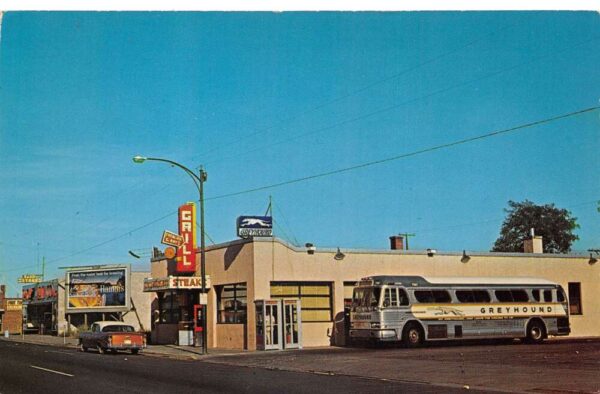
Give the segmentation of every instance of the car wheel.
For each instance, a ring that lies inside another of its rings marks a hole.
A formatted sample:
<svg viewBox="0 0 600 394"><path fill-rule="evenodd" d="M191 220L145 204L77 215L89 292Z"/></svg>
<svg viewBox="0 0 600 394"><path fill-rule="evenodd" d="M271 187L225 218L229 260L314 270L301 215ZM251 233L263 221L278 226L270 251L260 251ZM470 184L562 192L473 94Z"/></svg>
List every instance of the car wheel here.
<svg viewBox="0 0 600 394"><path fill-rule="evenodd" d="M527 342L531 343L536 344L542 343L546 335L546 332L544 324L536 320L530 322L527 329Z"/></svg>
<svg viewBox="0 0 600 394"><path fill-rule="evenodd" d="M137 355L139 353L139 349L131 349L131 354L133 355Z"/></svg>
<svg viewBox="0 0 600 394"><path fill-rule="evenodd" d="M97 345L97 349L100 355L101 354L105 354L105 350L101 345Z"/></svg>
<svg viewBox="0 0 600 394"><path fill-rule="evenodd" d="M406 325L403 331L403 341L406 347L415 348L421 346L424 340L424 334L421 326L416 323L410 323Z"/></svg>
<svg viewBox="0 0 600 394"><path fill-rule="evenodd" d="M88 350L88 348L87 347L82 344L84 343L80 343L79 346L79 350L82 352L87 352Z"/></svg>

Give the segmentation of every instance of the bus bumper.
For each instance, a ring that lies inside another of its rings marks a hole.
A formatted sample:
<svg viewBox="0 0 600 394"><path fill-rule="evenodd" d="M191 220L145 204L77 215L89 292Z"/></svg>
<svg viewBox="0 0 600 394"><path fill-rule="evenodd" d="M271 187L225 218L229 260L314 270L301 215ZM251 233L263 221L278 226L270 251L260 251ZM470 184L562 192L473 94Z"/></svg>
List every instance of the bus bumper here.
<svg viewBox="0 0 600 394"><path fill-rule="evenodd" d="M366 340L373 339L383 341L393 341L397 340L396 330L391 329L350 329L350 337L357 340Z"/></svg>

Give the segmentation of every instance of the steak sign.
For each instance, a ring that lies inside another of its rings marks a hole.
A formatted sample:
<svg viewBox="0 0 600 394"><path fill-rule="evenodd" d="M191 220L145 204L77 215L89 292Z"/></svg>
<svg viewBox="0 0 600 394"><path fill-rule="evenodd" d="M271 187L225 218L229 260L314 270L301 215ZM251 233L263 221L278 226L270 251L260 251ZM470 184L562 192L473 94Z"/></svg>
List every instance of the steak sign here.
<svg viewBox="0 0 600 394"><path fill-rule="evenodd" d="M179 235L183 238L183 243L178 247L176 256L177 266L177 271L183 273L192 273L196 271L196 209L194 203L188 203L179 207L178 215L179 227Z"/></svg>

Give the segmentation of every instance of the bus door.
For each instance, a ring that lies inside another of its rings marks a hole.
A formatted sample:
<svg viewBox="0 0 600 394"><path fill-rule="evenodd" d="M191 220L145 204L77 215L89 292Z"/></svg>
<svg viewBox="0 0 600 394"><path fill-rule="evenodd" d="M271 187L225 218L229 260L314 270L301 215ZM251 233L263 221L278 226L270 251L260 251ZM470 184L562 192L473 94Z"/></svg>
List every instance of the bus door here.
<svg viewBox="0 0 600 394"><path fill-rule="evenodd" d="M282 299L283 311L283 322L284 344L284 348L302 348L302 336L301 313L301 303L299 299Z"/></svg>
<svg viewBox="0 0 600 394"><path fill-rule="evenodd" d="M281 305L279 300L255 300L256 322L256 344L258 350L280 350L283 348L281 339L282 335L282 320Z"/></svg>

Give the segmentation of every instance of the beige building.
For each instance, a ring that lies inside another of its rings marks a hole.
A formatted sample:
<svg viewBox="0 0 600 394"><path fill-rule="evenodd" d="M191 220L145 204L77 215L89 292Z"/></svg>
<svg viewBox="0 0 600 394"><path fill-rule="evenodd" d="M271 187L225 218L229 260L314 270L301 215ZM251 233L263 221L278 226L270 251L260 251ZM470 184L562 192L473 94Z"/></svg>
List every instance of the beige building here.
<svg viewBox="0 0 600 394"><path fill-rule="evenodd" d="M553 255L540 253L542 240L538 237L526 243L525 248L532 253L496 253L401 250L402 242L401 237L391 237L391 250L320 249L293 246L277 238L242 239L206 248L206 270L210 278L211 288L208 294L207 332L209 348L226 348L255 350L266 341L260 327L264 322L257 322L256 301L286 298L298 298L301 302L301 345L305 347L329 345L337 341L329 337L334 331L334 323L343 321L344 304L350 301L354 283L362 277L377 275L472 276L515 277L539 277L559 283L567 292L570 302L572 337L600 336L600 265L588 256L576 255ZM173 261L157 255L151 262L153 278L172 274ZM176 333L176 322L172 321L170 332ZM200 275L199 253L197 275ZM180 317L184 312L175 312ZM169 341L176 343L173 336Z"/></svg>

